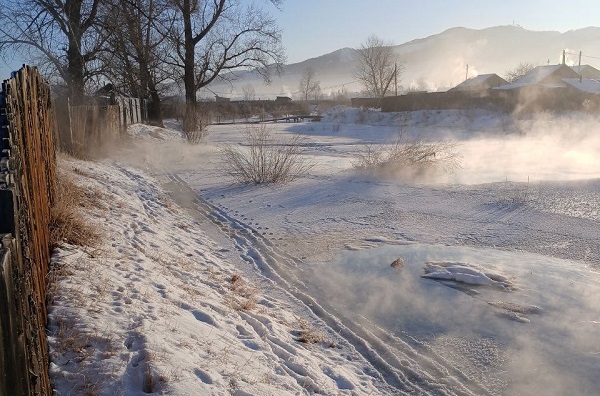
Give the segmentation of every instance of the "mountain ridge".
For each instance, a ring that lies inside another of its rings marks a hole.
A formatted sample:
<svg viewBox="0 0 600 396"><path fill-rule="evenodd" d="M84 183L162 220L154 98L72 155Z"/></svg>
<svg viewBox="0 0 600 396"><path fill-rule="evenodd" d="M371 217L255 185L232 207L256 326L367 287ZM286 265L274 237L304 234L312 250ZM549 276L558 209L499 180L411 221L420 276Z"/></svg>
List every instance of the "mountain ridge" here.
<svg viewBox="0 0 600 396"><path fill-rule="evenodd" d="M556 64L560 62L563 50L567 50L567 63L572 65L577 64L579 51L583 53L582 64L587 64L600 69L600 27L593 26L563 32L550 30L542 31L532 31L517 25L503 25L477 29L456 26L429 36L392 46L406 68L400 81L404 89L413 88L425 89L432 91L448 89L465 80L466 77L474 77L479 74L494 73L501 76L522 62L529 62L536 65L549 64ZM344 47L337 50L284 66L283 75L274 77L271 85L265 86L257 73L248 72L238 73L242 78L232 84L214 84L209 87L220 95L235 98L242 98L241 86L253 85L258 97L264 98L277 95L296 96L298 89L298 85L304 70L309 67L313 68L325 94L335 93L343 87L346 92L360 92L361 86L351 74L355 67L357 50L349 47Z"/></svg>

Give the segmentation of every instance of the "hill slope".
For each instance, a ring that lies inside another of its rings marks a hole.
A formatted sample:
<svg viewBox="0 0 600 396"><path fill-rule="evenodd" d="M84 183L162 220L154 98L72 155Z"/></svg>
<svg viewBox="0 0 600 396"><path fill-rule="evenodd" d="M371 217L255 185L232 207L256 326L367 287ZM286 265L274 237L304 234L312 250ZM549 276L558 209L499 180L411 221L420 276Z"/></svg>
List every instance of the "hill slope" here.
<svg viewBox="0 0 600 396"><path fill-rule="evenodd" d="M536 64L556 64L560 62L563 50L567 50L567 63L573 65L578 62L578 52L582 50L583 56L582 63L600 68L599 52L600 42L600 27L591 27L562 33L555 31L530 31L517 26L499 26L478 30L456 27L428 37L414 40L394 47L406 69L400 83L405 87L414 86L419 83L429 90L444 90L464 81L468 64L470 77L485 73L496 73L501 75L521 62L530 62ZM220 95L235 98L242 98L242 86L250 84L255 88L257 98L271 98L276 95L294 96L303 71L308 67L312 67L316 72L324 93L336 92L343 87L347 91L360 91L361 87L351 74L356 65L356 49L344 48L328 54L285 66L283 74L279 77L274 78L271 85L264 85L261 77L254 73L240 73L240 79L233 84L213 84L209 88ZM208 90L205 96L212 96Z"/></svg>

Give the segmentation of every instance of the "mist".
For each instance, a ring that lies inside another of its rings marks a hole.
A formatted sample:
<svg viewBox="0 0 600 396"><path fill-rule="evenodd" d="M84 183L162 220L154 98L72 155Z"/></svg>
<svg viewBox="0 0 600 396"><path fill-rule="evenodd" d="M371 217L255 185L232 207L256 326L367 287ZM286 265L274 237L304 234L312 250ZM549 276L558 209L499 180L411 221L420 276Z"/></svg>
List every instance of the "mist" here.
<svg viewBox="0 0 600 396"><path fill-rule="evenodd" d="M409 361L400 371L408 369L445 384L445 391L457 390L451 379L438 379L436 370L446 370L446 375L467 383L469 390L484 389L486 394L556 395L573 394L591 394L600 384L595 372L600 363L600 328L594 320L600 316L600 285L589 277L587 270L578 268L576 263L532 254L504 252L488 249L413 244L405 246L391 246L354 252L343 252L333 262L312 266L310 280L315 294L335 307L346 319L367 327L380 328L398 338L396 342L387 346L394 354ZM421 278L426 261L442 259L470 263L508 276L517 286L514 292ZM513 320L501 310L489 305L489 301L503 301L540 307L541 314L529 314L524 322ZM403 258L406 266L399 270L389 266L398 256ZM430 358L446 367L428 368Z"/></svg>
<svg viewBox="0 0 600 396"><path fill-rule="evenodd" d="M490 137L481 137L460 142L459 149L462 159L462 168L456 175L456 183L473 184L504 181L527 182L559 180L575 180L600 178L600 119L583 113L562 116L542 115L525 120L517 120L512 131L500 137L492 133Z"/></svg>

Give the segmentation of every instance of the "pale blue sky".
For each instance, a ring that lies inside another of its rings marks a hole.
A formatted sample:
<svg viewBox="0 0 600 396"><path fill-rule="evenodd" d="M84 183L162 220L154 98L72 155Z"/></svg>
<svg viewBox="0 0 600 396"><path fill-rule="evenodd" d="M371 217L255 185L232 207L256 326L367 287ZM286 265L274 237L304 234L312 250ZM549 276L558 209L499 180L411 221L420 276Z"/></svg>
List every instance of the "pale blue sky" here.
<svg viewBox="0 0 600 396"><path fill-rule="evenodd" d="M397 44L439 33L449 28L459 26L479 29L493 26L517 24L529 30L555 30L561 32L591 26L600 26L600 0L547 1L543 0L381 0L285 0L278 11L266 0L264 6L277 20L283 31L283 43L286 48L289 63L297 62L345 47L358 47L369 35L374 34L387 41ZM9 60L9 66L0 60L0 80L8 79L10 70L20 67L22 59L14 58Z"/></svg>
<svg viewBox="0 0 600 396"><path fill-rule="evenodd" d="M358 47L369 35L374 34L387 41L398 44L439 33L449 28L458 26L478 29L501 25L517 24L528 30L551 30L563 32L590 26L600 26L600 0L545 1L541 0L380 0L284 0L280 11L273 10L272 13L283 30L283 41L287 51L288 63L293 63L328 53L343 47Z"/></svg>

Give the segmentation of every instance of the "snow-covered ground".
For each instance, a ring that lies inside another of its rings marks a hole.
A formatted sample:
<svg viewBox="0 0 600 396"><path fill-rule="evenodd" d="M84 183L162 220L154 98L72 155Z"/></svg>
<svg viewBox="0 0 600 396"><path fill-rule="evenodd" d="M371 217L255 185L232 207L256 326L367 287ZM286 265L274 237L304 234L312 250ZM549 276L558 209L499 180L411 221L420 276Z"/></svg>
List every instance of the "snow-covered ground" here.
<svg viewBox="0 0 600 396"><path fill-rule="evenodd" d="M285 185L240 185L229 179L218 148L243 142L244 126L213 126L203 145L186 145L173 123L168 130L139 125L131 126L132 143L115 151L113 158L99 163L62 159L61 170L97 195L99 204L81 209L102 235L101 246L89 250L65 245L54 257L58 291L50 308L51 371L58 394L161 394L202 395L206 394L271 395L291 394L572 395L593 394L600 386L600 324L600 131L598 118L575 113L515 119L483 110L388 113L339 107L330 110L321 123L271 124L273 135L301 134L305 157L315 165L307 176ZM358 152L392 143L399 133L425 140L452 140L462 156L462 168L453 174L436 174L414 183L359 174L352 167ZM393 269L390 264L399 257L402 264Z"/></svg>

